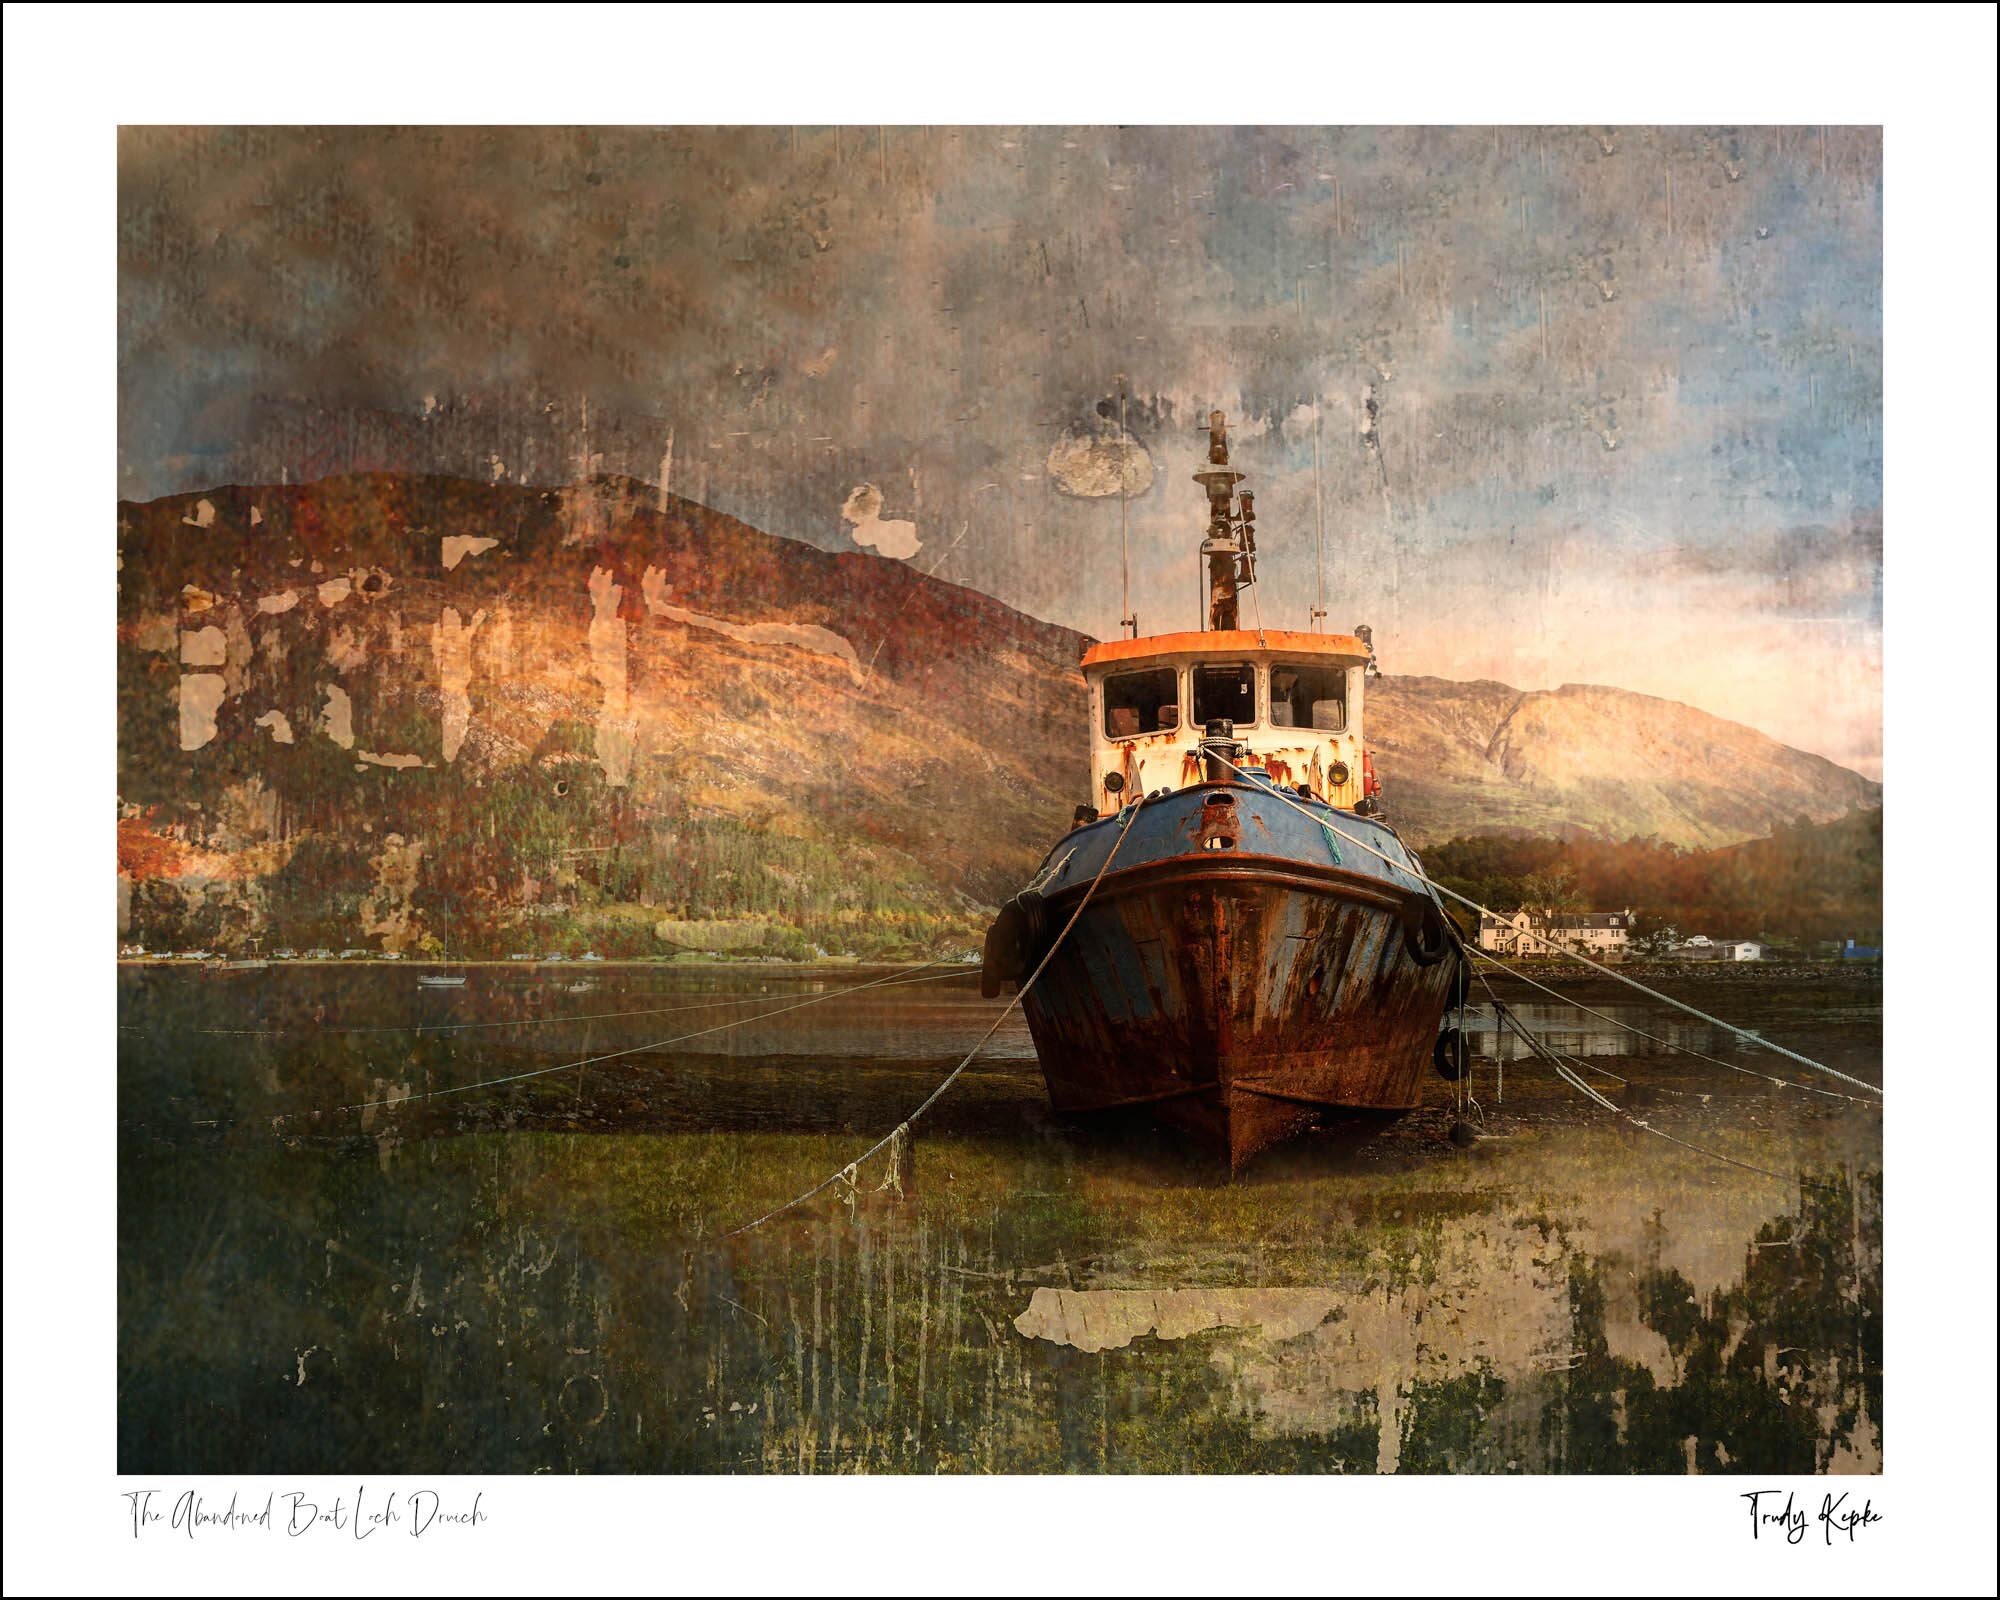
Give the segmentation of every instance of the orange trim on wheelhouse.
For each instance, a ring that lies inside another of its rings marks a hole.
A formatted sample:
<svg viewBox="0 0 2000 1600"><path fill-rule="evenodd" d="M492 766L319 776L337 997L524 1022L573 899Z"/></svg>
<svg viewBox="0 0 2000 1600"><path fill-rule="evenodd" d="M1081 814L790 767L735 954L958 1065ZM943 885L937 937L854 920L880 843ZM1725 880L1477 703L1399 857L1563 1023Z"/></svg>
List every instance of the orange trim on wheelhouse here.
<svg viewBox="0 0 2000 1600"><path fill-rule="evenodd" d="M1279 629L1190 631L1106 641L1091 645L1081 657L1083 666L1185 653L1214 653L1234 655L1258 651L1341 656L1364 662L1371 656L1368 646L1355 636Z"/></svg>

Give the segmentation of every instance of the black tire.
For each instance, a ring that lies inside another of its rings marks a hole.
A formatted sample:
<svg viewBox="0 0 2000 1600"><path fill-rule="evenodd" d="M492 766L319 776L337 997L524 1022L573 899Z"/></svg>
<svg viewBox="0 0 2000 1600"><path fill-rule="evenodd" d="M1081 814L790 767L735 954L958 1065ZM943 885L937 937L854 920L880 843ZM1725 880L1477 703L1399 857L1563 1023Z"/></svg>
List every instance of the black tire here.
<svg viewBox="0 0 2000 1600"><path fill-rule="evenodd" d="M1425 896L1411 896L1404 904L1402 919L1405 944L1412 959L1420 966L1433 966L1447 957L1453 947L1453 940L1444 915L1435 902Z"/></svg>
<svg viewBox="0 0 2000 1600"><path fill-rule="evenodd" d="M1021 971L1021 916L1016 906L1011 902L1003 908L986 934L981 971L981 995L987 999L997 998L1008 984L1018 985Z"/></svg>
<svg viewBox="0 0 2000 1600"><path fill-rule="evenodd" d="M1442 1030L1438 1037L1433 1052L1434 1066L1441 1077L1450 1082L1459 1081L1469 1069L1469 1047L1460 1029L1453 1027Z"/></svg>
<svg viewBox="0 0 2000 1600"><path fill-rule="evenodd" d="M1469 999L1471 975L1469 962L1461 956L1454 969L1446 1005L1447 1012L1462 1011Z"/></svg>
<svg viewBox="0 0 2000 1600"><path fill-rule="evenodd" d="M1022 920L1021 946L1024 957L1030 952L1038 952L1047 931L1048 919L1045 900L1040 891L1033 889L1024 889L1014 899Z"/></svg>

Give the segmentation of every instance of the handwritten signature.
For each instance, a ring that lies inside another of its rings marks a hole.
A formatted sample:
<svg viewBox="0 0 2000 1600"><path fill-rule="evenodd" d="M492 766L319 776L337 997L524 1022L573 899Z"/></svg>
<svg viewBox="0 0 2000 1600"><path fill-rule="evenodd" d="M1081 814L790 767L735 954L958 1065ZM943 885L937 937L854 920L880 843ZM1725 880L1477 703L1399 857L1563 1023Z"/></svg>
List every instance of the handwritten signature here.
<svg viewBox="0 0 2000 1600"><path fill-rule="evenodd" d="M1798 1545L1806 1539L1811 1523L1807 1509L1797 1506L1794 1494L1786 1492L1782 1509L1766 1509L1761 1502L1777 1497L1777 1490L1747 1492L1740 1497L1749 1502L1753 1541L1781 1532L1787 1544ZM1831 1547L1839 1533L1852 1545L1859 1530L1883 1522L1883 1515L1873 1509L1871 1500L1863 1499L1858 1507L1849 1504L1848 1493L1825 1495L1815 1517L1823 1531L1825 1543Z"/></svg>
<svg viewBox="0 0 2000 1600"><path fill-rule="evenodd" d="M363 1541L385 1532L420 1538L436 1529L475 1528L493 1519L482 1506L483 1492L474 1494L469 1506L449 1507L437 1491L392 1492L372 1506L364 1486L357 1486L351 1504L338 1495L330 1503L314 1499L305 1491L269 1494L262 1506L245 1505L233 1494L225 1507L209 1501L192 1489L183 1492L168 1503L160 1490L122 1491L129 1507L132 1536L136 1539L155 1531L184 1534L190 1540L203 1533L259 1530L297 1538L313 1533L332 1533Z"/></svg>

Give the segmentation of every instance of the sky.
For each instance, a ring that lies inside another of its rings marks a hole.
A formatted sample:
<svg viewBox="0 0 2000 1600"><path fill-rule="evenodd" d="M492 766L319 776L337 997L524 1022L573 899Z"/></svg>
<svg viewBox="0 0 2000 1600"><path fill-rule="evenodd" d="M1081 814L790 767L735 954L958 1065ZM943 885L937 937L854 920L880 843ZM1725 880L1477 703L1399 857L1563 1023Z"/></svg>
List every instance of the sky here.
<svg viewBox="0 0 2000 1600"><path fill-rule="evenodd" d="M122 498L386 467L554 485L604 471L638 476L782 535L906 562L1102 638L1119 631L1125 568L1142 632L1198 625L1205 416L1221 408L1257 502L1261 561L1246 620L1302 628L1322 592L1333 628L1370 624L1384 671L1498 679L1522 689L1600 682L1684 701L1881 776L1881 137L1875 128L864 128L724 129L125 129L119 143L119 479Z"/></svg>

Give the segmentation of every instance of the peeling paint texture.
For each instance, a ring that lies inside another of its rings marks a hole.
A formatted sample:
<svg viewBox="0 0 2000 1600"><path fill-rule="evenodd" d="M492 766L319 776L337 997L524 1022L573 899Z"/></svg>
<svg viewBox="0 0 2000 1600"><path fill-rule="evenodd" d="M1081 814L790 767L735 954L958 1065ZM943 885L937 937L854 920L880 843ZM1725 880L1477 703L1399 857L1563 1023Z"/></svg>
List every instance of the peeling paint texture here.
<svg viewBox="0 0 2000 1600"><path fill-rule="evenodd" d="M225 664L227 655L227 637L222 627L208 626L198 630L184 633L181 642L181 660L184 665L202 667L219 667Z"/></svg>
<svg viewBox="0 0 2000 1600"><path fill-rule="evenodd" d="M179 683L179 741L181 750L190 751L203 747L216 737L218 729L217 715L225 697L226 689L225 679L218 673L190 673L182 676Z"/></svg>
<svg viewBox="0 0 2000 1600"><path fill-rule="evenodd" d="M323 727L329 738L343 749L351 749L355 742L352 701L347 691L338 685L323 685L324 705L322 715Z"/></svg>
<svg viewBox="0 0 2000 1600"><path fill-rule="evenodd" d="M486 617L485 611L476 612L469 623L463 622L456 607L446 606L434 635L434 651L439 672L442 703L441 735L443 760L448 763L455 759L469 731L471 715L470 691L473 635Z"/></svg>
<svg viewBox="0 0 2000 1600"><path fill-rule="evenodd" d="M1046 463L1049 476L1063 493L1079 498L1141 497L1153 486L1154 464L1144 446L1129 433L1122 433L1115 422L1067 426L1050 451Z"/></svg>
<svg viewBox="0 0 2000 1600"><path fill-rule="evenodd" d="M850 525L855 544L876 549L879 554L893 558L909 558L921 547L915 522L882 518L884 495L874 484L864 483L852 489L841 509L841 517Z"/></svg>
<svg viewBox="0 0 2000 1600"><path fill-rule="evenodd" d="M1088 1353L1122 1348L1147 1335L1169 1341L1220 1329L1250 1329L1271 1340L1287 1340L1318 1326L1341 1300L1338 1291L1321 1288L1118 1290L1078 1291L1039 1287L1014 1325L1023 1336L1066 1345Z"/></svg>
<svg viewBox="0 0 2000 1600"><path fill-rule="evenodd" d="M734 623L675 606L666 599L667 586L665 575L660 569L648 566L642 578L642 592L650 613L688 626L706 629L743 644L789 646L833 657L846 663L858 683L864 675L852 642L829 629L813 624L766 622L746 624Z"/></svg>
<svg viewBox="0 0 2000 1600"><path fill-rule="evenodd" d="M441 563L446 571L454 570L467 555L477 555L498 546L498 538L467 535L448 535L441 539Z"/></svg>
<svg viewBox="0 0 2000 1600"><path fill-rule="evenodd" d="M621 787L628 781L636 748L636 722L630 708L627 657L627 630L619 610L624 591L609 568L595 568L588 582L593 609L588 636L592 671L604 695L596 726L596 752L608 782Z"/></svg>

